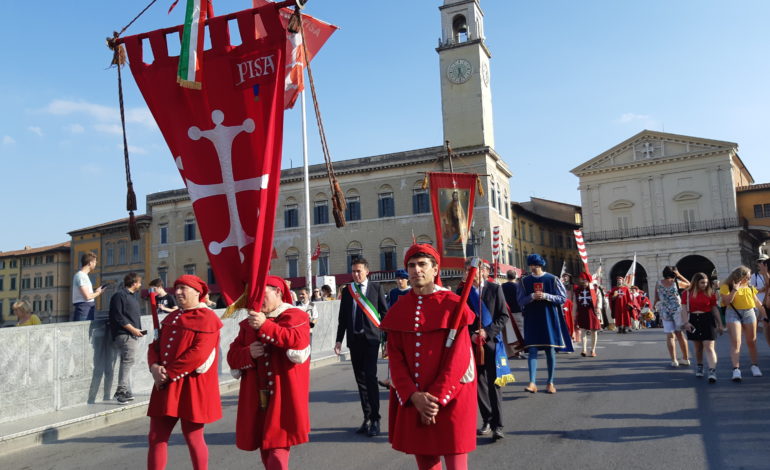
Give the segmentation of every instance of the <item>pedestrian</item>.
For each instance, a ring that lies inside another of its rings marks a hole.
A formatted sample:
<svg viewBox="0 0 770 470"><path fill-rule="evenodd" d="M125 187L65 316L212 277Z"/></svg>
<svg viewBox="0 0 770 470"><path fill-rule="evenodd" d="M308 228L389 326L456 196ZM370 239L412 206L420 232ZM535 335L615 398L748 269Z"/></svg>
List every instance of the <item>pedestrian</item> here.
<svg viewBox="0 0 770 470"><path fill-rule="evenodd" d="M178 309L172 295L165 290L162 279L156 278L149 283L149 287L155 295L155 302L157 306L157 313L160 315L173 312Z"/></svg>
<svg viewBox="0 0 770 470"><path fill-rule="evenodd" d="M750 369L754 377L761 377L762 373L758 365L758 355L756 341L756 333L757 317L755 313L755 309L760 312L760 318L767 324L767 313L757 296L757 289L749 284L751 271L745 266L740 266L734 269L720 287L720 295L724 305L726 305L726 323L731 343L731 358L733 369L732 380L739 383L742 379L740 364L741 332L743 333L752 364Z"/></svg>
<svg viewBox="0 0 770 470"><path fill-rule="evenodd" d="M408 273L403 269L398 269L395 274L395 278L397 286L395 288L391 289L387 296L388 307L392 307L400 297L404 295L409 293L411 289L408 283Z"/></svg>
<svg viewBox="0 0 770 470"><path fill-rule="evenodd" d="M524 323L522 312L517 300L518 284L517 275L514 270L508 270L506 273L507 282L503 283L502 287L505 298L510 314L510 319L511 323L506 323L506 335L508 344L516 344L519 340L513 328L513 321L519 332L523 331ZM522 351L516 351L513 355L514 358L522 358Z"/></svg>
<svg viewBox="0 0 770 470"><path fill-rule="evenodd" d="M285 470L289 468L290 448L308 441L310 426L309 412L310 350L310 328L308 316L302 309L293 307L289 287L279 276L268 276L262 306L259 311L250 310L248 318L240 322L238 335L230 346L227 359L234 376L241 379L236 424L236 444L239 449L250 451L259 449L262 462L266 470Z"/></svg>
<svg viewBox="0 0 770 470"><path fill-rule="evenodd" d="M222 415L218 376L220 330L224 326L217 315L202 302L208 292L208 285L195 275L183 275L174 282L174 297L179 308L167 315L162 321L158 339L149 346L147 359L154 382L147 414L150 418L149 443L147 466L149 470L162 469L166 467L168 443L172 431L179 419L194 470L204 470L208 468L208 449L204 435L204 425L219 420Z"/></svg>
<svg viewBox="0 0 770 470"><path fill-rule="evenodd" d="M630 305L631 299L630 289L626 286L625 279L621 276L616 277L616 286L612 288L609 294L611 306L612 314L618 334L624 334L631 331L631 309L634 308Z"/></svg>
<svg viewBox="0 0 770 470"><path fill-rule="evenodd" d="M525 391L535 394L538 390L536 384L537 360L538 351L543 350L547 359L548 375L546 392L553 394L557 392L554 385L556 362L556 349L572 350L572 344L561 311L561 307L566 299L565 289L561 281L554 275L544 271L546 260L539 254L529 254L527 258L527 264L531 272L520 281L518 303L523 308L524 320L524 336L528 351L529 383Z"/></svg>
<svg viewBox="0 0 770 470"><path fill-rule="evenodd" d="M575 297L577 324L582 342L582 349L581 356L586 357L597 357L596 348L598 340L598 331L601 330L601 313L596 307L596 299L592 296L590 284L591 280L591 276L585 272L581 272L578 278L578 285L575 291ZM591 349L589 354L587 350L589 335L591 339Z"/></svg>
<svg viewBox="0 0 770 470"><path fill-rule="evenodd" d="M319 316L317 309L315 307L315 303L310 299L309 290L307 287L303 287L297 290L297 299L295 305L307 313L308 317L311 337L311 344L312 342L312 330L315 326Z"/></svg>
<svg viewBox="0 0 770 470"><path fill-rule="evenodd" d="M574 313L575 311L574 290L572 273L563 272L560 277L563 285L564 285L566 294L566 299L562 307L565 324L566 324L570 334L571 340L575 343L580 341L580 336L575 327L575 317Z"/></svg>
<svg viewBox="0 0 770 470"><path fill-rule="evenodd" d="M757 297L767 311L770 306L770 295L767 294L770 289L770 275L768 272L768 257L765 255L761 255L757 260L757 270L752 276L749 284L757 288ZM770 325L764 325L763 330L766 341L770 346ZM758 323L758 327L762 324Z"/></svg>
<svg viewBox="0 0 770 470"><path fill-rule="evenodd" d="M717 356L715 350L715 342L717 333L721 334L724 330L717 306L716 295L711 286L711 282L704 273L699 272L694 275L689 288L682 294L683 322L688 340L693 341L696 355L696 366L695 375L700 378L704 376L704 366L703 359L705 350L708 367L708 383L715 383L717 379L716 372Z"/></svg>
<svg viewBox="0 0 770 470"><path fill-rule="evenodd" d="M323 299L321 295L321 292L319 288L314 288L313 291L312 295L312 299L311 299L313 302L322 301Z"/></svg>
<svg viewBox="0 0 770 470"><path fill-rule="evenodd" d="M507 358L502 337L502 333L508 320L507 308L503 291L500 285L489 280L490 264L484 260L478 269L475 279L470 280L473 284L467 303L476 316L473 324L469 329L471 336L471 343L476 353L477 371L477 387L478 405L482 420L482 427L477 431L478 435L492 434L493 442L504 438L502 408L502 387L515 380L507 365ZM466 270L470 269L471 258L466 263ZM462 287L458 287L457 293L461 292ZM479 351L479 343L484 350Z"/></svg>
<svg viewBox="0 0 770 470"><path fill-rule="evenodd" d="M327 285L323 285L321 288L321 299L324 301L328 301L335 300L331 286Z"/></svg>
<svg viewBox="0 0 770 470"><path fill-rule="evenodd" d="M127 274L124 278L122 287L111 297L109 309L109 322L113 345L120 359L117 390L113 398L120 403L124 403L134 400L132 389L131 370L134 364L140 338L145 334L141 329L141 315L139 302L134 294L141 288L141 277L137 274L132 272Z"/></svg>
<svg viewBox="0 0 770 470"><path fill-rule="evenodd" d="M681 297L678 291L678 285L677 276L672 266L665 266L662 272L663 278L656 284L654 305L660 314L666 336L666 343L672 367L686 366L690 365L688 345L684 337L682 329L683 324L682 317ZM677 343L682 353L682 361L677 360L676 347ZM689 281L686 288L690 288Z"/></svg>
<svg viewBox="0 0 770 470"><path fill-rule="evenodd" d="M381 286L368 280L368 262L363 258L355 258L351 264L352 282L343 289L338 318L338 326L334 350L337 355L341 354L342 341L347 334L347 344L356 381L363 414L363 422L355 432L373 437L380 434L380 402L377 374L377 363L382 339L380 324L388 309L383 290Z"/></svg>
<svg viewBox="0 0 770 470"><path fill-rule="evenodd" d="M440 286L440 255L431 245L415 244L408 249L404 259L412 288L408 294L400 298L383 321L382 326L388 333L388 352L393 383L390 391L388 439L394 449L415 456L418 469L440 470L442 455L449 470L467 470L467 454L475 449L476 395L475 363L472 354L470 336L462 333L463 328L471 325L474 315L458 296ZM456 315L459 315L459 327L454 343L448 348L445 343Z"/></svg>
<svg viewBox="0 0 770 470"><path fill-rule="evenodd" d="M14 315L17 317L17 322L16 326L27 326L40 325L42 323L38 316L32 312L32 308L29 302L25 300L20 300L13 303L11 307Z"/></svg>
<svg viewBox="0 0 770 470"><path fill-rule="evenodd" d="M101 295L105 286L101 286L94 290L89 275L95 270L97 262L97 258L95 254L91 252L87 252L81 256L81 268L74 274L72 285L72 301L74 310L73 313L72 321L94 320L95 304L95 299Z"/></svg>

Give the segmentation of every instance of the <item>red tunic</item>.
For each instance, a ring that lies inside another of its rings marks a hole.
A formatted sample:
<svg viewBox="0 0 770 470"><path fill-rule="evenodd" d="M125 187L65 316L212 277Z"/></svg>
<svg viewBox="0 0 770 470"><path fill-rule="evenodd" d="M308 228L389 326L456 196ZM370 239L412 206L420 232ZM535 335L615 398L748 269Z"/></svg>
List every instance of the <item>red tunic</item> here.
<svg viewBox="0 0 770 470"><path fill-rule="evenodd" d="M236 444L239 449L248 451L287 447L307 442L310 428L309 409L309 379L310 363L309 359L310 331L308 313L284 303L274 313L279 312L277 316L268 318L258 331L250 327L247 320L240 321L240 332L230 346L227 356L230 369L242 371L236 423ZM249 344L258 341L265 345L265 355L255 359L250 356ZM266 410L260 407L260 388L268 391L268 402ZM296 360L305 359L300 363L291 362L290 356Z"/></svg>
<svg viewBox="0 0 770 470"><path fill-rule="evenodd" d="M631 304L631 295L628 287L623 286L621 287L614 287L610 292L610 300L613 317L617 326L622 326L631 327L631 310L629 306L633 307ZM615 292L619 292L619 296L615 297Z"/></svg>
<svg viewBox="0 0 770 470"><path fill-rule="evenodd" d="M577 287L575 291L576 309L577 324L579 328L587 330L602 330L601 323L596 313L590 289Z"/></svg>
<svg viewBox="0 0 770 470"><path fill-rule="evenodd" d="M569 298L567 298L562 306L565 322L568 328L571 337L574 333L574 328L575 322L573 318L572 312L573 308L573 301Z"/></svg>
<svg viewBox="0 0 770 470"><path fill-rule="evenodd" d="M159 364L165 367L170 380L161 390L153 387L147 415L177 417L197 423L209 423L219 420L222 416L222 411L219 388L218 369L220 330L223 325L215 313L207 307L200 307L190 310L178 310L167 315L161 323L159 343L154 341L148 348L148 364ZM206 363L210 365L205 372L199 373L195 371Z"/></svg>
<svg viewBox="0 0 770 470"><path fill-rule="evenodd" d="M442 290L429 295L417 295L412 291L400 297L398 302L389 310L380 328L388 332L387 346L392 385L390 392L389 413L389 439L394 449L410 454L439 455L467 453L476 448L476 423L477 405L475 368L469 334L462 334L476 316L466 305L463 310L464 317L452 348L445 347L452 314L461 298L450 291ZM411 394L418 391L425 391L438 398L440 407L435 424L427 425L422 424L419 413L410 401Z"/></svg>

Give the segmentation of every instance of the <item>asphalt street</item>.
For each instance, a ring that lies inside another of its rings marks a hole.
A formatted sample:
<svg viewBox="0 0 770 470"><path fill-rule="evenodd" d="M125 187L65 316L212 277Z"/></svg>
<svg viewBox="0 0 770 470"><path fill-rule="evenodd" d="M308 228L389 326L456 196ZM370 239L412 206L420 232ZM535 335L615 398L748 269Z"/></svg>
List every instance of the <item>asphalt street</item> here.
<svg viewBox="0 0 770 470"><path fill-rule="evenodd" d="M765 365L765 377L752 378L745 358L742 383L731 383L726 336L718 340L719 380L715 385L694 377L692 368L670 368L661 329L623 335L607 332L601 333L597 358L585 358L576 353L557 355L557 395L524 393L527 380L526 360L511 361L518 382L504 388L505 439L493 444L488 437L479 438L477 450L470 455L469 468L590 469L620 468L629 469L770 469L770 447L767 443L770 420L770 350L760 334L760 365ZM387 440L387 433L372 439L352 433L362 420L357 391L349 361L313 370L311 394L312 442L292 448L291 468L325 470L375 468L379 470L416 468L412 457L392 450ZM1 469L85 469L112 470L145 468L148 418L142 418L1 457ZM257 453L242 452L234 447L237 394L223 395L224 419L205 427L212 469L262 468ZM177 426L169 447L169 469L190 469L186 446ZM383 430L387 430L387 392L382 392ZM545 358L540 356L539 384L544 388ZM379 368L384 373L386 366L384 361Z"/></svg>

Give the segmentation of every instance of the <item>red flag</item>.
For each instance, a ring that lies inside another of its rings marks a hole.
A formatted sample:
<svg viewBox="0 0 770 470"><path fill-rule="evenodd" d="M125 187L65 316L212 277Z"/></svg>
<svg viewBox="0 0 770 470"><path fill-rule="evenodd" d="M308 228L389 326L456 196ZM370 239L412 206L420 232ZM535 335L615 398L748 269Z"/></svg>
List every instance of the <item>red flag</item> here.
<svg viewBox="0 0 770 470"><path fill-rule="evenodd" d="M304 88L304 72L305 64L313 59L320 49L338 27L320 20L308 15L302 14L302 22L308 55L307 62L304 56L304 50L302 46L302 35L292 33L287 30L286 67L284 105L286 109L293 107L300 93ZM284 27L286 27L293 12L291 8L281 8L281 17ZM258 7L273 3L267 0L253 0L253 6Z"/></svg>
<svg viewBox="0 0 770 470"><path fill-rule="evenodd" d="M463 268L465 260L473 212L477 175L461 173L440 173L428 172L431 201L436 231L437 248L441 256L442 267L453 268Z"/></svg>
<svg viewBox="0 0 770 470"><path fill-rule="evenodd" d="M246 307L255 308L261 304L265 280L270 264L276 205L280 180L283 121L283 71L285 67L286 34L276 8L270 6L208 19L211 48L205 51L201 90L191 90L177 86L176 73L179 57L169 56L165 36L181 32L182 26L124 38L133 75L168 145L189 192L205 249L225 299L229 304L246 293ZM231 46L228 20L238 21L241 45ZM142 42L149 38L154 60L151 64L144 63ZM256 35L256 14L266 30L263 36Z"/></svg>
<svg viewBox="0 0 770 470"><path fill-rule="evenodd" d="M278 259L278 255L277 252L274 247L272 248L271 259Z"/></svg>
<svg viewBox="0 0 770 470"><path fill-rule="evenodd" d="M315 261L316 260L320 257L321 249L320 241L317 241L317 245L314 251L311 256L311 260Z"/></svg>

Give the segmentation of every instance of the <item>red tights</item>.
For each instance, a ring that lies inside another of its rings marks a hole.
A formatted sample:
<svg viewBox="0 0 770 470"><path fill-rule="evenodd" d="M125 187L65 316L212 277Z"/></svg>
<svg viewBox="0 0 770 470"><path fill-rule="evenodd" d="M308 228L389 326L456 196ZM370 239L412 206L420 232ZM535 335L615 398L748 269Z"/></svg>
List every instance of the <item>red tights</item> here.
<svg viewBox="0 0 770 470"><path fill-rule="evenodd" d="M289 466L290 449L287 447L282 448L260 449L261 459L266 470L288 470Z"/></svg>
<svg viewBox="0 0 770 470"><path fill-rule="evenodd" d="M415 455L418 467L419 470L442 470L441 460L441 456L429 455ZM449 454L443 456L448 470L467 470L467 453L463 454Z"/></svg>
<svg viewBox="0 0 770 470"><path fill-rule="evenodd" d="M164 416L162 417L151 417L150 429L148 437L149 447L147 462L147 470L161 470L166 468L168 443L169 437L179 418L175 417ZM182 419L181 428L186 441L194 470L206 470L208 466L208 450L204 436L204 424L192 422Z"/></svg>

